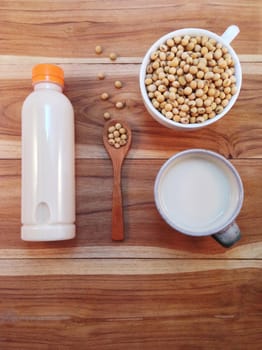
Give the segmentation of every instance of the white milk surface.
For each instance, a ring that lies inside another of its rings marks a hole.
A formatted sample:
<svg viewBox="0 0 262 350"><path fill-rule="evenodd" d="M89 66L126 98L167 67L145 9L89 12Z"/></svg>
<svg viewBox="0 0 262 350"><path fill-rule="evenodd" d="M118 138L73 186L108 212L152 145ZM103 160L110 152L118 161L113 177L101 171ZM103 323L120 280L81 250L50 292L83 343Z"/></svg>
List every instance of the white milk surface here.
<svg viewBox="0 0 262 350"><path fill-rule="evenodd" d="M164 172L159 184L159 193L161 206L165 216L179 229L190 231L196 235L200 235L214 231L222 226L230 218L236 207L238 198L238 191L236 182L234 176L225 164L219 160L214 160L201 156L196 157L189 156L182 159L176 159L175 163L171 163Z"/></svg>

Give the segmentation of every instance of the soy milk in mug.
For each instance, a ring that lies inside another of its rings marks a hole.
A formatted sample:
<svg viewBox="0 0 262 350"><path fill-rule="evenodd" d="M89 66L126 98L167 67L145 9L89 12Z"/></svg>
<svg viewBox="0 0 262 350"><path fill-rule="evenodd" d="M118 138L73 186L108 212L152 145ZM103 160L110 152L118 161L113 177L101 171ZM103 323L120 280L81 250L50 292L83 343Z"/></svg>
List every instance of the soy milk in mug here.
<svg viewBox="0 0 262 350"><path fill-rule="evenodd" d="M157 176L155 184L155 200L157 208L164 219L171 227L183 233L194 236L215 235L215 238L222 244L226 246L231 246L234 242L240 238L240 232L238 227L234 220L238 214L241 208L243 200L243 187L240 177L232 164L223 157L216 153L210 151L198 149L194 149L178 153L169 159L161 168ZM222 238L223 242L219 239Z"/></svg>

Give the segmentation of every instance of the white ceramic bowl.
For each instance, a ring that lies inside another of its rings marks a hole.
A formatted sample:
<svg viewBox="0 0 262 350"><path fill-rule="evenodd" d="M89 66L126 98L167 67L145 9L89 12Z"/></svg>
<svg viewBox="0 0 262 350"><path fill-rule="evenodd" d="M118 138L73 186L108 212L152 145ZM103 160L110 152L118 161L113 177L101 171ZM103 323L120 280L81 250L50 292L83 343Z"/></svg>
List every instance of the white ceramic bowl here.
<svg viewBox="0 0 262 350"><path fill-rule="evenodd" d="M222 118L232 108L238 97L242 83L242 72L240 63L238 57L230 44L233 39L239 34L239 27L232 25L220 36L207 30L196 28L187 28L174 31L163 36L153 44L147 52L141 64L139 80L141 93L142 95L143 101L147 110L154 119L164 126L175 129L186 130L193 130L201 128L211 124ZM150 61L151 54L155 51L169 38L176 36L185 36L183 35L198 36L207 36L214 39L228 49L229 52L234 61L237 92L232 97L227 105L220 114L218 114L213 118L201 123L188 124L184 124L176 122L167 118L159 111L154 107L148 95L145 84L146 68Z"/></svg>

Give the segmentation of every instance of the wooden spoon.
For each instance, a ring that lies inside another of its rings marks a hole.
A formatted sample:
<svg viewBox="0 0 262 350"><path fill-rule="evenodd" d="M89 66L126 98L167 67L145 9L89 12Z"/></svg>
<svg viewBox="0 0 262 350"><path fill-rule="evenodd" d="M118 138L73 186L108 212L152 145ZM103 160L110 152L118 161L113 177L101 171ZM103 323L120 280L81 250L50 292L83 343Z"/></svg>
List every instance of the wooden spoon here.
<svg viewBox="0 0 262 350"><path fill-rule="evenodd" d="M112 213L112 240L120 241L124 239L124 226L123 211L122 202L121 179L121 171L123 162L130 148L132 139L131 129L125 122L121 121L114 120L110 120L105 124L103 134L103 139L104 145L112 161L113 169L113 174L114 178L113 183ZM122 127L126 129L127 133L127 143L119 148L116 148L108 143L108 127L117 125L115 123L121 123Z"/></svg>

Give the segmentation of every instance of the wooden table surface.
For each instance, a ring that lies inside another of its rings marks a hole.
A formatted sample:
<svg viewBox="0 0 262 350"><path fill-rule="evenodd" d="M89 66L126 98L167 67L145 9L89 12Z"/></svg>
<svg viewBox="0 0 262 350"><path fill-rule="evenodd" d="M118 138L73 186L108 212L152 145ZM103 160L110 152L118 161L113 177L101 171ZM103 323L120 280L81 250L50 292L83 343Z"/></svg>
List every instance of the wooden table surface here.
<svg viewBox="0 0 262 350"><path fill-rule="evenodd" d="M262 243L262 79L262 2L258 0L177 1L171 0L131 0L79 1L69 0L21 1L1 0L0 8L0 349L111 349L262 349L262 280L261 275ZM61 65L65 72L66 83L65 92L74 105L76 134L77 238L71 241L47 243L27 243L20 240L20 199L21 169L20 150L21 128L21 107L24 99L31 91L31 70L33 65L41 62L49 62ZM161 127L146 111L139 92L138 75L142 57L154 41L167 32L186 27L199 27L221 34L230 24L237 24L241 31L232 44L240 59L243 71L243 83L240 95L235 105L225 118L210 126L195 132L178 132ZM169 156L189 148L205 148L218 152L231 160L241 175L245 191L245 201L238 220L243 236L240 242L230 249L223 248L211 237L193 238L172 230L161 218L154 205L153 192L154 179L160 167ZM106 111L130 124L133 134L133 145L123 168L123 193L126 240L120 243L111 242L111 211L112 167L102 143L103 115ZM123 110L115 110L115 101L125 101L126 105ZM108 92L111 96L108 101L100 101L101 92ZM114 63L108 58L110 52L116 52L119 56ZM101 45L105 51L98 56L95 52L95 45ZM123 89L117 89L113 86L115 80L123 81ZM106 78L102 81L97 79L98 72L105 72Z"/></svg>

